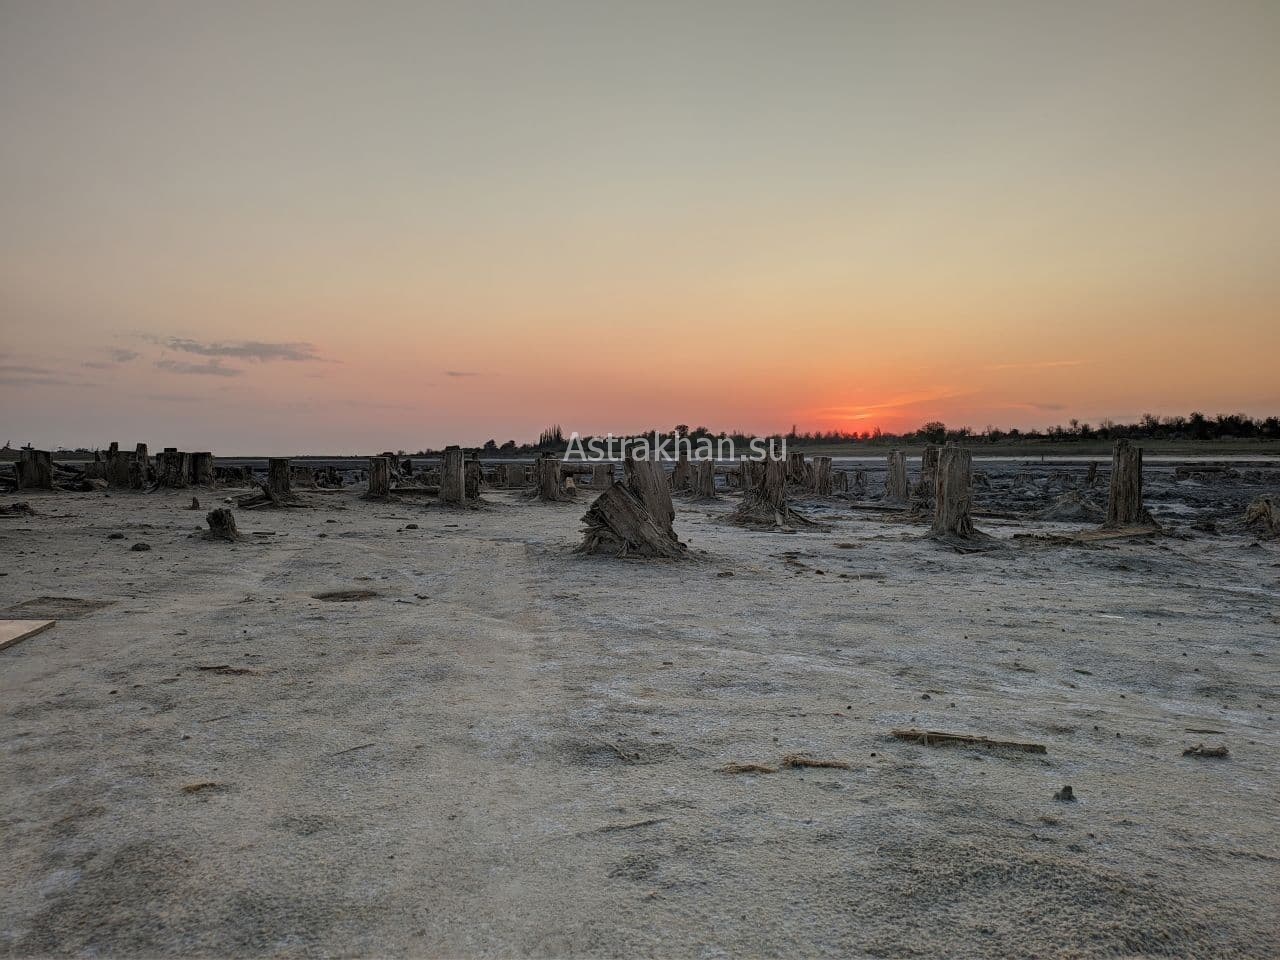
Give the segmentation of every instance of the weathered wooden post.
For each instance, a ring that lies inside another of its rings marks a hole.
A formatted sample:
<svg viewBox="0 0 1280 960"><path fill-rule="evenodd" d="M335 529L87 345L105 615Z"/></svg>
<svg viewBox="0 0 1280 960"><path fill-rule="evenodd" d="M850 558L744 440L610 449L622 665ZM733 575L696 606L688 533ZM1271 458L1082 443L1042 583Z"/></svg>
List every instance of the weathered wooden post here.
<svg viewBox="0 0 1280 960"><path fill-rule="evenodd" d="M814 456L811 468L812 476L812 484L811 488L818 496L832 496L834 487L832 468L832 458L828 456Z"/></svg>
<svg viewBox="0 0 1280 960"><path fill-rule="evenodd" d="M465 462L464 471L464 492L466 500L471 501L479 499L483 483L483 467L479 460L472 459Z"/></svg>
<svg viewBox="0 0 1280 960"><path fill-rule="evenodd" d="M671 490L678 492L689 488L692 474L690 462L685 452L681 450L671 475Z"/></svg>
<svg viewBox="0 0 1280 960"><path fill-rule="evenodd" d="M694 462L691 481L691 492L696 499L709 500L716 498L715 477L715 462L709 459Z"/></svg>
<svg viewBox="0 0 1280 960"><path fill-rule="evenodd" d="M157 486L182 489L188 487L190 476L190 454L178 451L175 447L166 448L157 458Z"/></svg>
<svg viewBox="0 0 1280 960"><path fill-rule="evenodd" d="M602 489L613 484L614 480L614 471L612 463L597 463L593 465L591 479L591 487L594 489Z"/></svg>
<svg viewBox="0 0 1280 960"><path fill-rule="evenodd" d="M269 458L267 485L274 498L283 500L292 498L291 461L287 458Z"/></svg>
<svg viewBox="0 0 1280 960"><path fill-rule="evenodd" d="M936 444L926 444L922 452L920 478L913 492L914 497L922 500L929 501L933 499L935 492L940 450Z"/></svg>
<svg viewBox="0 0 1280 960"><path fill-rule="evenodd" d="M207 452L194 452L190 453L191 475L191 481L193 485L203 487L214 486L214 466L212 453Z"/></svg>
<svg viewBox="0 0 1280 960"><path fill-rule="evenodd" d="M535 479L537 498L541 501L552 502L564 499L561 494L561 461L557 458L544 455L535 464Z"/></svg>
<svg viewBox="0 0 1280 960"><path fill-rule="evenodd" d="M887 455L887 470L885 499L891 502L904 503L908 500L909 490L907 476L905 453L899 451L893 451Z"/></svg>
<svg viewBox="0 0 1280 960"><path fill-rule="evenodd" d="M372 499L381 499L390 496L390 459L384 456L369 458L369 479L366 497Z"/></svg>
<svg viewBox="0 0 1280 960"><path fill-rule="evenodd" d="M20 459L14 464L18 489L53 489L53 465L51 452L47 451L24 448L20 452Z"/></svg>
<svg viewBox="0 0 1280 960"><path fill-rule="evenodd" d="M133 461L130 465L130 486L136 489L143 489L152 481L153 473L147 443L136 443Z"/></svg>
<svg viewBox="0 0 1280 960"><path fill-rule="evenodd" d="M443 454L440 481L440 498L443 503L455 505L464 505L466 501L465 470L463 451L457 446L447 446Z"/></svg>
<svg viewBox="0 0 1280 960"><path fill-rule="evenodd" d="M1133 446L1129 439L1119 439L1114 443L1107 512L1107 517L1104 526L1111 528L1154 525L1154 520L1144 507L1142 487L1143 451L1141 447Z"/></svg>
<svg viewBox="0 0 1280 960"><path fill-rule="evenodd" d="M809 486L809 479L810 471L803 452L793 451L788 454L786 465L786 481L803 486Z"/></svg>
<svg viewBox="0 0 1280 960"><path fill-rule="evenodd" d="M868 486L866 474L865 470L858 469L854 471L852 486L852 491L855 497L861 498L866 496Z"/></svg>
<svg viewBox="0 0 1280 960"><path fill-rule="evenodd" d="M972 539L975 533L971 515L972 501L972 467L970 451L949 442L940 452L936 469L935 496L935 512L930 535L936 538L953 538Z"/></svg>
<svg viewBox="0 0 1280 960"><path fill-rule="evenodd" d="M762 461L745 458L740 461L740 487L744 493L753 489L759 485L763 478L765 467Z"/></svg>

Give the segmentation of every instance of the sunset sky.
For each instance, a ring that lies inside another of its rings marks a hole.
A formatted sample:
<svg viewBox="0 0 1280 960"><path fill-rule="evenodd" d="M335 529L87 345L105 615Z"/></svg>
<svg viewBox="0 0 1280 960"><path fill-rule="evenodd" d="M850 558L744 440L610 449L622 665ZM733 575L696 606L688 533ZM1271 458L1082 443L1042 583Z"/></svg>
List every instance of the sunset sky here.
<svg viewBox="0 0 1280 960"><path fill-rule="evenodd" d="M902 430L932 419L980 428L1206 410L1280 413L1280 4L1273 2L679 2L232 2L0 0L0 443L175 446L231 453L361 452L534 437L549 422L585 432L628 431L680 422L765 432L789 427Z"/></svg>

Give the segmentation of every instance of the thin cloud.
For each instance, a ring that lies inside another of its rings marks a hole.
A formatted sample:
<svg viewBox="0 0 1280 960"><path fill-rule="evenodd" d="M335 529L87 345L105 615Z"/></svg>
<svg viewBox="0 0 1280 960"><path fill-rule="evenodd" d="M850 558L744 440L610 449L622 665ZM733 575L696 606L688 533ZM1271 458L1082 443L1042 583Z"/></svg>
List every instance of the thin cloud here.
<svg viewBox="0 0 1280 960"><path fill-rule="evenodd" d="M50 368L16 364L4 364L0 366L0 374L13 374L43 376L44 375L51 375L56 372Z"/></svg>
<svg viewBox="0 0 1280 960"><path fill-rule="evenodd" d="M1032 369L1044 369L1070 367L1083 365L1086 361L1072 359L1065 360L1029 361L987 365L985 369L994 371L999 370Z"/></svg>
<svg viewBox="0 0 1280 960"><path fill-rule="evenodd" d="M445 370L443 371L446 376L455 378L476 377L481 375L479 372L465 371Z"/></svg>
<svg viewBox="0 0 1280 960"><path fill-rule="evenodd" d="M105 352L110 356L110 360L103 360L85 361L82 366L93 369L110 369L118 365L130 362L142 356L138 351L122 348L111 348Z"/></svg>
<svg viewBox="0 0 1280 960"><path fill-rule="evenodd" d="M819 416L850 420L864 420L883 413L965 396L968 394L952 390L945 389L904 394L873 403L832 407L825 408L815 411Z"/></svg>
<svg viewBox="0 0 1280 960"><path fill-rule="evenodd" d="M205 343L184 338L170 337L166 338L156 338L156 342L169 349L205 357L220 358L224 357L264 362L279 361L302 362L321 360L312 344L304 342L274 342L248 341Z"/></svg>
<svg viewBox="0 0 1280 960"><path fill-rule="evenodd" d="M155 366L160 369L179 374L190 375L201 375L227 377L241 376L244 371L223 365L219 360L214 360L204 363L197 363L166 359L155 361Z"/></svg>

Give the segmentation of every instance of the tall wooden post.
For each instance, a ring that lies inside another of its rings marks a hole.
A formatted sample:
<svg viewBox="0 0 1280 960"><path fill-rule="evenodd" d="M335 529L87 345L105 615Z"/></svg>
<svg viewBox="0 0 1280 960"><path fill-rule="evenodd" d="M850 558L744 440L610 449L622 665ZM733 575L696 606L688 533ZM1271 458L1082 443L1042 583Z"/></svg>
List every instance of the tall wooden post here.
<svg viewBox="0 0 1280 960"><path fill-rule="evenodd" d="M1133 446L1129 439L1118 439L1113 448L1107 515L1105 526L1114 528L1154 524L1150 515L1143 506L1142 473L1143 449Z"/></svg>
<svg viewBox="0 0 1280 960"><path fill-rule="evenodd" d="M465 462L464 469L464 492L466 500L471 501L479 499L483 482L483 467L479 460L472 459Z"/></svg>
<svg viewBox="0 0 1280 960"><path fill-rule="evenodd" d="M927 444L923 450L921 460L921 469L919 481L914 491L915 497L925 500L932 500L935 492L940 452L939 447L935 444Z"/></svg>
<svg viewBox="0 0 1280 960"><path fill-rule="evenodd" d="M904 503L908 500L909 489L908 485L905 454L900 451L893 451L887 455L887 470L885 499L892 502Z"/></svg>
<svg viewBox="0 0 1280 960"><path fill-rule="evenodd" d="M831 496L834 490L832 467L832 458L828 456L814 456L811 469L813 477L812 484L812 491L820 496Z"/></svg>
<svg viewBox="0 0 1280 960"><path fill-rule="evenodd" d="M935 512L930 534L935 537L944 538L950 537L972 538L975 533L971 515L972 501L972 468L970 451L949 442L940 452L936 471L935 494Z"/></svg>
<svg viewBox="0 0 1280 960"><path fill-rule="evenodd" d="M373 499L387 498L390 494L390 460L385 456L369 458L369 479L366 497Z"/></svg>
<svg viewBox="0 0 1280 960"><path fill-rule="evenodd" d="M535 464L536 475L535 480L537 492L537 496L540 501L552 502L561 500L561 462L557 457L543 456Z"/></svg>
<svg viewBox="0 0 1280 960"><path fill-rule="evenodd" d="M440 498L443 503L457 505L465 505L465 470L463 452L459 446L448 446L443 453L440 482Z"/></svg>
<svg viewBox="0 0 1280 960"><path fill-rule="evenodd" d="M692 473L690 462L685 452L681 450L671 475L671 489L677 492L688 489L690 485Z"/></svg>
<svg viewBox="0 0 1280 960"><path fill-rule="evenodd" d="M715 478L715 466L714 461L708 459L694 462L691 483L691 490L694 497L703 500L716 499Z"/></svg>

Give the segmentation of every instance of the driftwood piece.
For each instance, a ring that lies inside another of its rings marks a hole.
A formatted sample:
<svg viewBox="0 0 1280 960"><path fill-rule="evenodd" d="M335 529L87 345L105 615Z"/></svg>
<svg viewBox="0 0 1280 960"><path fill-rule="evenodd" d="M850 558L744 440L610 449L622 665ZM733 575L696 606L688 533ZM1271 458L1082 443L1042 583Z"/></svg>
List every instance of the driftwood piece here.
<svg viewBox="0 0 1280 960"><path fill-rule="evenodd" d="M440 482L440 499L444 504L463 506L466 501L465 469L463 452L459 446L448 446L443 453Z"/></svg>
<svg viewBox="0 0 1280 960"><path fill-rule="evenodd" d="M370 499L384 499L390 495L390 459L384 456L369 458L369 478L367 491L365 496Z"/></svg>
<svg viewBox="0 0 1280 960"><path fill-rule="evenodd" d="M1000 740L980 736L914 729L893 729L890 734L898 739L927 746L945 746L954 745L983 747L989 749L1006 749L1038 754L1047 754L1046 746L1038 743Z"/></svg>
<svg viewBox="0 0 1280 960"><path fill-rule="evenodd" d="M1155 521L1143 506L1143 451L1141 447L1133 446L1128 439L1119 439L1114 443L1107 512L1105 528L1126 528L1138 526L1156 526Z"/></svg>
<svg viewBox="0 0 1280 960"><path fill-rule="evenodd" d="M205 539L210 540L235 541L241 539L232 511L226 508L218 508L209 512L206 517L209 529L204 535Z"/></svg>
<svg viewBox="0 0 1280 960"><path fill-rule="evenodd" d="M905 454L900 451L891 451L887 457L887 469L885 493L884 500L896 503L906 503L909 495Z"/></svg>
<svg viewBox="0 0 1280 960"><path fill-rule="evenodd" d="M23 448L20 452L20 459L14 464L18 489L53 489L53 467L52 454L48 451Z"/></svg>
<svg viewBox="0 0 1280 960"><path fill-rule="evenodd" d="M677 538L673 528L674 509L665 472L655 460L627 460L624 481L610 485L595 500L584 515L584 539L576 552L589 553L607 553L622 557L636 556L649 558L680 559L686 555L686 547Z"/></svg>

